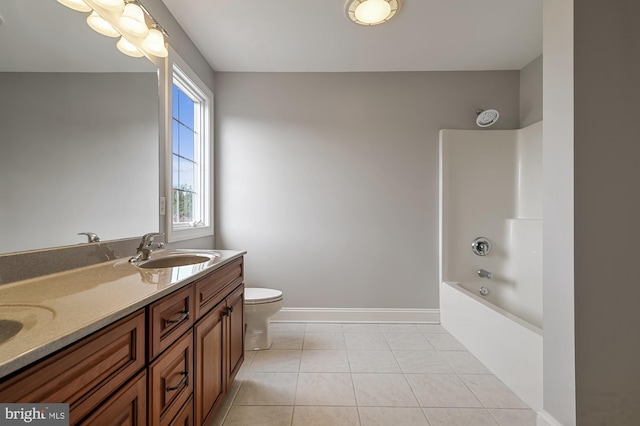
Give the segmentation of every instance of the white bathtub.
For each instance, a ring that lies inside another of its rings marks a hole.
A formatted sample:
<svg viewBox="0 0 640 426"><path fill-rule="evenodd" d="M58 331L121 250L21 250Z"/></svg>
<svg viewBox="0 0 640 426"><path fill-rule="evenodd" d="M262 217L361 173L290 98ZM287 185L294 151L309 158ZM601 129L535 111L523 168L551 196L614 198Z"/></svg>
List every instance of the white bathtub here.
<svg viewBox="0 0 640 426"><path fill-rule="evenodd" d="M541 329L495 306L480 296L466 289L459 283L442 282L440 296L441 323L444 327L528 405L536 411L542 410L542 379L543 340ZM475 292L482 285L470 283L467 287Z"/></svg>

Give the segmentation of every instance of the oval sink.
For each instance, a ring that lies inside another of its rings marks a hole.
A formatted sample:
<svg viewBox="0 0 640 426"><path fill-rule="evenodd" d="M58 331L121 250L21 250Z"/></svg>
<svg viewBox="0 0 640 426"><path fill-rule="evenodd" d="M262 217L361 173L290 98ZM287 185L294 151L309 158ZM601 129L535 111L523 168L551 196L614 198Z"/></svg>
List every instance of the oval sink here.
<svg viewBox="0 0 640 426"><path fill-rule="evenodd" d="M23 333L33 330L46 328L47 324L55 317L55 312L52 310L43 306L24 304L0 304L0 345Z"/></svg>
<svg viewBox="0 0 640 426"><path fill-rule="evenodd" d="M153 269L168 268L200 264L212 260L212 256L199 255L193 254L174 254L148 260L137 265L139 268L148 269Z"/></svg>

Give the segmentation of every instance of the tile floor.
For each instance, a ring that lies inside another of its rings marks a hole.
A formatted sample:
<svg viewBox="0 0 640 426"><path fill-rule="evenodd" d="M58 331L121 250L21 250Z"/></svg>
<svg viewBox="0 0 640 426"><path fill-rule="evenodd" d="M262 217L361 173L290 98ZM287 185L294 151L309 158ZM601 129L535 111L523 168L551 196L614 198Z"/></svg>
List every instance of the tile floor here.
<svg viewBox="0 0 640 426"><path fill-rule="evenodd" d="M358 426L409 426L413 425L480 426L488 425L517 426L536 426L536 415L513 393L441 326L421 324L272 323L273 346L268 351L247 351L244 363L212 426L266 425L273 426Z"/></svg>

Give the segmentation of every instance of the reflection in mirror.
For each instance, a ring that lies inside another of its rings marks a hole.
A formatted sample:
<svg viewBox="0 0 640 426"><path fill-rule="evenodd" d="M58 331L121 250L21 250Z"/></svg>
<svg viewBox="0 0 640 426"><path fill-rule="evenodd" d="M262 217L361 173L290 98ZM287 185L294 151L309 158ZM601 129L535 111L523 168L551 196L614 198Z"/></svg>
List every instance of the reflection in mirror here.
<svg viewBox="0 0 640 426"><path fill-rule="evenodd" d="M103 241L138 236L159 229L159 155L158 69L145 58L131 58L120 53L115 46L117 39L102 36L90 29L85 21L88 14L73 11L52 0L1 0L0 6L0 178L0 253L5 253L84 243L88 238L79 232L95 232Z"/></svg>

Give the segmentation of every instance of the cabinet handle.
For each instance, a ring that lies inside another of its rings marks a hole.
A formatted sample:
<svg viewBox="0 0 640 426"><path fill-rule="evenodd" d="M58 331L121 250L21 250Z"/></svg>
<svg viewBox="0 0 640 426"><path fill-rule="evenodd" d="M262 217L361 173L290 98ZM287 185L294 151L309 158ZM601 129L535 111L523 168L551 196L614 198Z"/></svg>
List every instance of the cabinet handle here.
<svg viewBox="0 0 640 426"><path fill-rule="evenodd" d="M182 371L181 373L183 376L179 383L178 384L174 386L170 386L166 388L166 391L174 391L184 386L188 379L188 372L186 371Z"/></svg>
<svg viewBox="0 0 640 426"><path fill-rule="evenodd" d="M189 312L187 311L181 311L181 313L177 318L173 319L166 319L165 322L167 324L173 324L178 323L182 321L187 318L188 318L189 314Z"/></svg>
<svg viewBox="0 0 640 426"><path fill-rule="evenodd" d="M231 305L228 309L230 314L231 313L234 311L234 307L232 306Z"/></svg>

